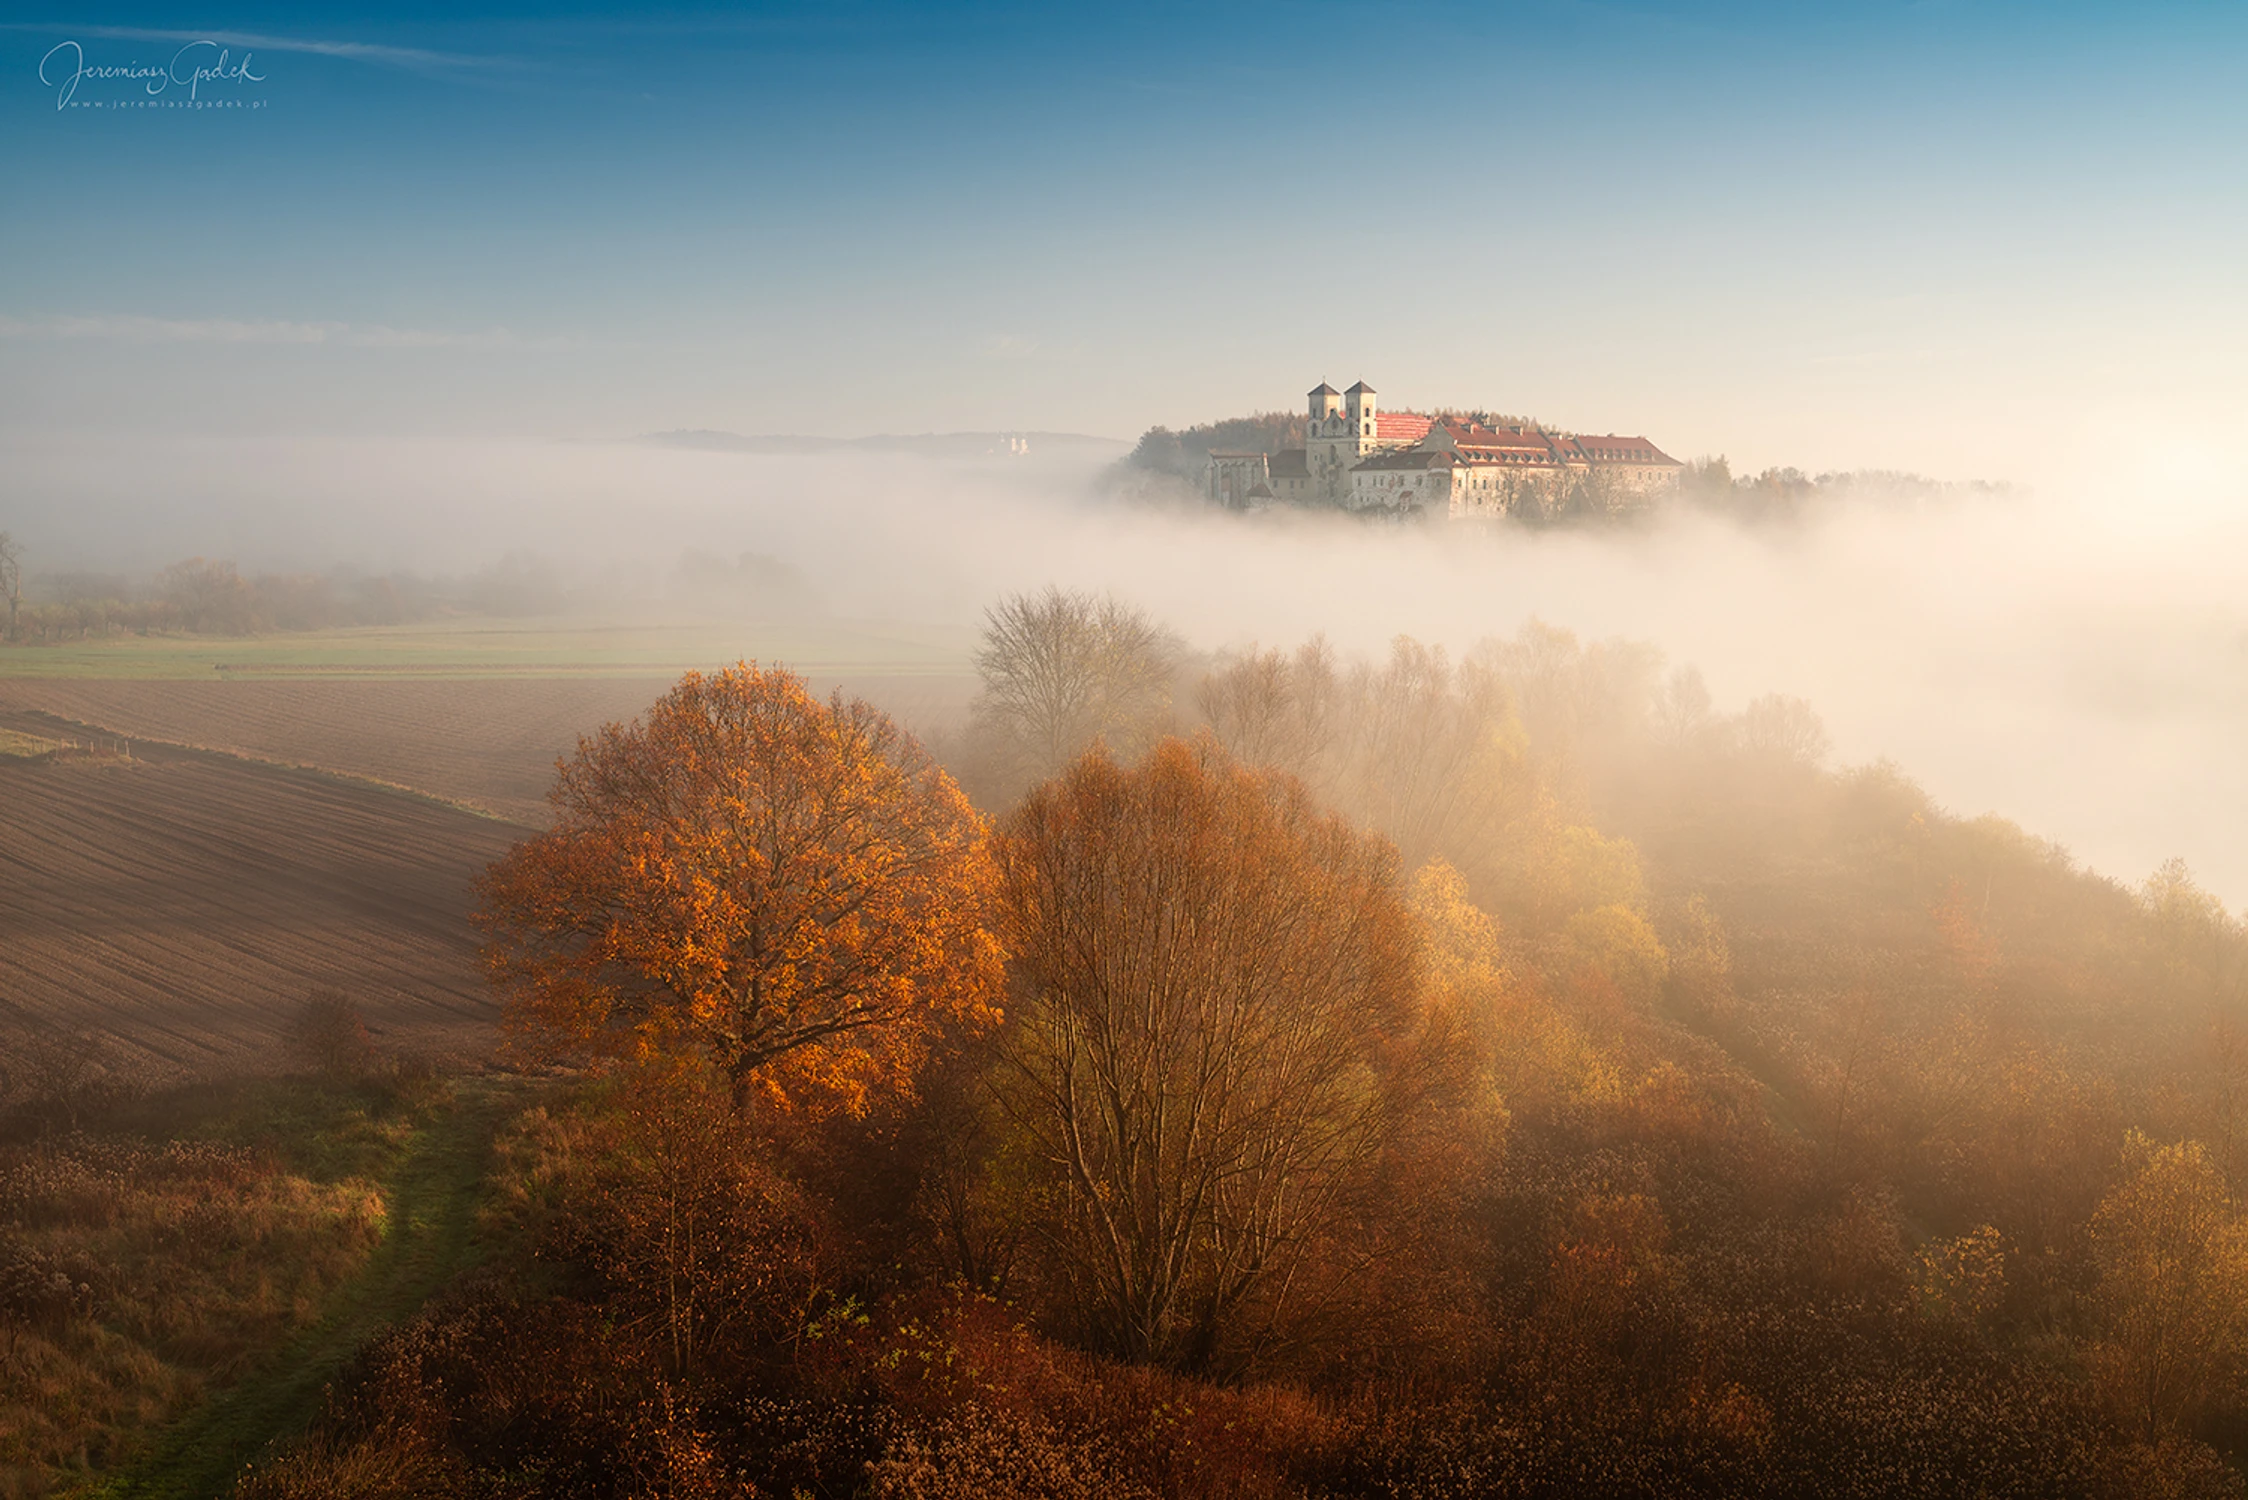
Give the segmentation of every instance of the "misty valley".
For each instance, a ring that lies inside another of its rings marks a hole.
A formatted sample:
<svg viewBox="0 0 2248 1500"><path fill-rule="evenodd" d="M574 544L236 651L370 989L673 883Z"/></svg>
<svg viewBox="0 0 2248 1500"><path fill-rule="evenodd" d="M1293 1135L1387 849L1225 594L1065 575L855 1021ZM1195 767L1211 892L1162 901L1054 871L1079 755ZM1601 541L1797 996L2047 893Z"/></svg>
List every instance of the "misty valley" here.
<svg viewBox="0 0 2248 1500"><path fill-rule="evenodd" d="M1928 1479L1981 1494L2227 1494L2247 1394L2248 1228L2226 1185L2248 1167L2248 928L2177 859L2121 882L2007 820L1950 813L1893 762L1842 763L1815 704L1769 692L1730 710L1652 645L1536 623L1471 642L1209 644L1119 595L1050 585L999 596L958 634L835 621L814 571L754 553L678 562L628 628L529 562L461 580L254 574L198 559L137 579L37 581L0 676L8 911L5 1329L16 1493L100 1477L120 1493L1053 1495L1897 1494ZM798 658L685 672L663 665L730 635ZM109 620L65 613L70 593L113 600Z"/></svg>
<svg viewBox="0 0 2248 1500"><path fill-rule="evenodd" d="M1736 4L955 4L176 6L111 0L0 18L0 1269L0 1500L2248 1500L2248 147L2248 7Z"/></svg>

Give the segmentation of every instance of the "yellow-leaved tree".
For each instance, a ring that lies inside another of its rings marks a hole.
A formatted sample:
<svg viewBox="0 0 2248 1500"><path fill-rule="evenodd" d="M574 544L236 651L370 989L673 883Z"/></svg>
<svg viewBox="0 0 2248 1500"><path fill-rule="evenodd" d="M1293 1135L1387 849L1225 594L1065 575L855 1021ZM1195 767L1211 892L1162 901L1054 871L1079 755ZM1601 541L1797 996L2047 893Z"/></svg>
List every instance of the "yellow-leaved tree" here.
<svg viewBox="0 0 2248 1500"><path fill-rule="evenodd" d="M2102 1320L2101 1336L2089 1354L2098 1381L2125 1424L2150 1441L2187 1428L2201 1413L2236 1396L2243 1369L2242 1340L2248 1333L2248 1226L2237 1213L2222 1175L2196 1140L2161 1146L2134 1129L2125 1145L2126 1176L2100 1203L2089 1229L2099 1276L2095 1301Z"/></svg>
<svg viewBox="0 0 2248 1500"><path fill-rule="evenodd" d="M859 700L817 700L795 673L744 663L712 675L689 673L639 720L583 738L550 793L556 824L496 861L480 882L489 972L508 997L511 1025L540 1044L580 1054L700 1053L728 1078L738 1104L758 1095L781 1107L862 1113L873 1090L907 1085L934 1028L950 1019L974 1027L992 1022L1002 967L985 919L995 880L986 825L948 775L885 716Z"/></svg>

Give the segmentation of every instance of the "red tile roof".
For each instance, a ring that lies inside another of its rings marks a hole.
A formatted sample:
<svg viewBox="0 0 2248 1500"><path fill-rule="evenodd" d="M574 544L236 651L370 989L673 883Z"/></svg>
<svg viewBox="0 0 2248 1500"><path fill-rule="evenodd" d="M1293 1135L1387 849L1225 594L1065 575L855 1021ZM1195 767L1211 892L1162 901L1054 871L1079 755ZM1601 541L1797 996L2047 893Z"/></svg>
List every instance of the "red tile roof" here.
<svg viewBox="0 0 2248 1500"><path fill-rule="evenodd" d="M1677 463L1643 436L1602 435L1578 435L1573 439L1574 445L1591 462L1610 462L1670 465Z"/></svg>
<svg viewBox="0 0 2248 1500"><path fill-rule="evenodd" d="M1410 443L1418 442L1427 435L1433 425L1432 419L1426 416L1408 412L1377 412L1375 418L1375 435L1378 441Z"/></svg>
<svg viewBox="0 0 2248 1500"><path fill-rule="evenodd" d="M1541 464L1603 464L1676 465L1674 461L1643 437L1614 435L1566 435L1513 427L1494 429L1469 420L1446 418L1440 426L1461 455L1487 461Z"/></svg>
<svg viewBox="0 0 2248 1500"><path fill-rule="evenodd" d="M1447 420L1444 424L1445 433L1462 454L1483 456L1489 461L1504 455L1505 461L1551 463L1557 461L1556 444L1549 435L1536 430L1510 427L1495 429L1469 421Z"/></svg>

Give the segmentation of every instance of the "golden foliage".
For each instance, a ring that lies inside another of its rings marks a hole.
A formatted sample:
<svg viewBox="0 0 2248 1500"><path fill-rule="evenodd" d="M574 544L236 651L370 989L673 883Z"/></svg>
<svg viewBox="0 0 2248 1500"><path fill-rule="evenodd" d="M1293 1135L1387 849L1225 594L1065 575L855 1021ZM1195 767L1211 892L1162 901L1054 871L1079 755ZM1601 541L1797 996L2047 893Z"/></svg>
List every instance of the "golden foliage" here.
<svg viewBox="0 0 2248 1500"><path fill-rule="evenodd" d="M1557 945L1558 961L1553 967L1581 984L1590 981L1609 988L1627 1004L1645 1010L1658 996L1669 973L1669 957L1652 927L1638 912L1625 905L1613 904L1575 913L1564 925Z"/></svg>
<svg viewBox="0 0 2248 1500"><path fill-rule="evenodd" d="M2236 1212L2222 1177L2198 1141L2159 1145L2135 1129L2125 1140L2126 1177L2102 1201L2090 1225L2103 1329L2089 1359L2105 1393L2123 1419L2149 1441L2173 1434L2235 1389L2242 1374L2242 1338L2248 1334L2248 1226Z"/></svg>
<svg viewBox="0 0 2248 1500"><path fill-rule="evenodd" d="M2012 1248L2000 1230L1986 1224L1954 1238L1936 1241L1923 1248L1919 1256L1919 1290L1928 1308L1972 1322L1988 1318L1998 1310L2006 1294L2006 1262Z"/></svg>
<svg viewBox="0 0 2248 1500"><path fill-rule="evenodd" d="M1704 1022L1724 1023L1733 1017L1738 1002L1733 987L1733 965L1731 948L1724 926L1703 896L1697 894L1672 910L1667 925L1671 993L1690 1015Z"/></svg>
<svg viewBox="0 0 2248 1500"><path fill-rule="evenodd" d="M1424 972L1432 993L1456 997L1456 1003L1488 1006L1516 983L1505 961L1502 930L1497 920L1470 902L1466 879L1452 865L1438 858L1425 865L1412 878L1407 902L1422 928Z"/></svg>
<svg viewBox="0 0 2248 1500"><path fill-rule="evenodd" d="M481 881L489 972L510 998L510 1021L530 1039L586 1054L698 1049L727 1075L739 1099L758 1092L775 1105L863 1112L872 1089L907 1087L932 1025L945 1016L979 1026L992 1020L1000 960L983 920L993 878L985 826L955 784L885 717L859 700L816 701L796 674L745 663L712 676L690 673L634 725L611 725L582 741L551 792L557 824L499 860Z"/></svg>

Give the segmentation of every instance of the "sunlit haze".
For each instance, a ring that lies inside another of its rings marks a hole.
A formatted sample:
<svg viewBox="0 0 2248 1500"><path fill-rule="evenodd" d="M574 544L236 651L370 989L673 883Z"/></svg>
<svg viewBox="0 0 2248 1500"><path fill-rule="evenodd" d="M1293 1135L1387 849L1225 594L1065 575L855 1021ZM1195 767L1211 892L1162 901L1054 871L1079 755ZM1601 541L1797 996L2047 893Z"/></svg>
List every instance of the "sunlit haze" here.
<svg viewBox="0 0 2248 1500"><path fill-rule="evenodd" d="M2248 1500L2248 4L1650 0L1367 4L707 3L13 0L0 5L0 1500L88 1494L218 1500L847 1496L878 1500Z"/></svg>
<svg viewBox="0 0 2248 1500"><path fill-rule="evenodd" d="M61 80L64 60L131 64L182 45L162 12L18 15L0 33L0 441L11 526L46 567L103 571L209 554L258 568L475 569L510 554L638 570L646 593L684 551L773 553L806 572L828 611L970 629L993 592L1055 578L1112 587L1210 646L1326 633L1365 647L1406 631L1462 645L1535 615L1583 634L1647 638L1736 698L1782 689L1812 698L1848 758L1893 755L1952 807L2011 815L2123 879L2179 853L2236 901L2248 897L2248 806L2232 764L2248 702L2248 588L2241 587L2248 239L2239 14L2218 8L1644 6L1378 9L1314 4L1207 11L830 8L638 19L335 9L213 32L263 78L203 86L256 109L117 108L118 84ZM1088 478L1143 429L1295 404L1316 378L1371 378L1390 408L1486 406L1758 467L1892 470L2013 485L2002 503L1825 517L1805 532L1760 537L1684 518L1624 540L1561 536L1464 547L1318 526L1250 528L1091 506ZM674 429L806 434L1049 431L1112 439L1000 472L916 461L661 452L618 441ZM1498 56L1504 87L1436 87L1434 75Z"/></svg>

